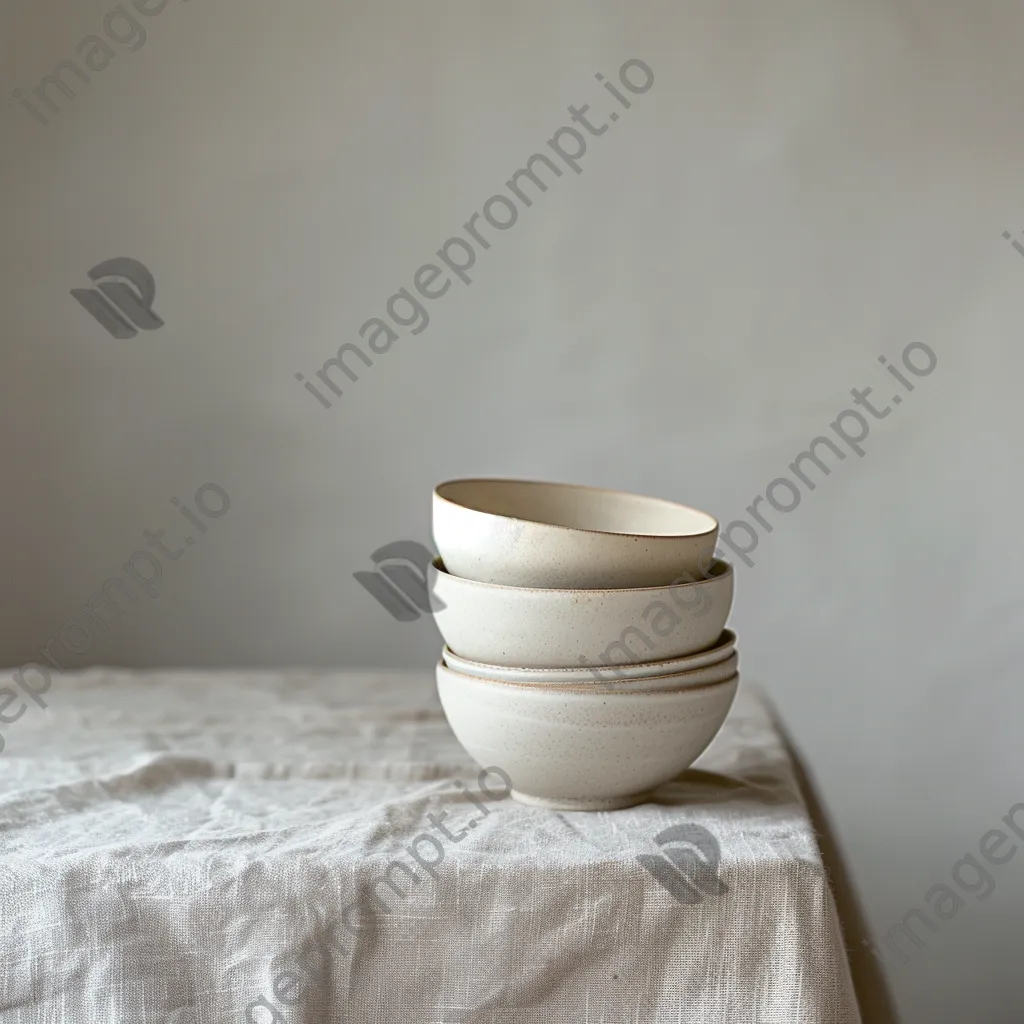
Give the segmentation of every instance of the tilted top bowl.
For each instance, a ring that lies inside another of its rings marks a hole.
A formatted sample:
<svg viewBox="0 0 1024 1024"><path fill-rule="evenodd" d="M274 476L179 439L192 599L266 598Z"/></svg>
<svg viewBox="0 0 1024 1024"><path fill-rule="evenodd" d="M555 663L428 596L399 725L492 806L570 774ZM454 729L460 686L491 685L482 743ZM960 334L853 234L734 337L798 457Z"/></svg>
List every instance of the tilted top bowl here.
<svg viewBox="0 0 1024 1024"><path fill-rule="evenodd" d="M438 484L433 497L433 533L439 554L453 575L482 582L524 587L590 589L664 586L686 572L698 578L712 559L718 536L718 521L708 513L658 498L568 484L501 479L464 479Z"/></svg>

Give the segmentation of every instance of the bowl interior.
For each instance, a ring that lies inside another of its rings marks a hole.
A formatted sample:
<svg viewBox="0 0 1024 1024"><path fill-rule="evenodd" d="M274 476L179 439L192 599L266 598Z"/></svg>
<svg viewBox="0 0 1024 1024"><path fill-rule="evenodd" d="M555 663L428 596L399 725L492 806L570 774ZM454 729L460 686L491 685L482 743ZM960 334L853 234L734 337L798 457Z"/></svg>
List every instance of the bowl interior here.
<svg viewBox="0 0 1024 1024"><path fill-rule="evenodd" d="M705 535L717 530L717 520L707 513L658 498L568 484L496 479L468 479L447 482L435 488L438 496L457 505L479 512L570 529L601 533L672 537Z"/></svg>

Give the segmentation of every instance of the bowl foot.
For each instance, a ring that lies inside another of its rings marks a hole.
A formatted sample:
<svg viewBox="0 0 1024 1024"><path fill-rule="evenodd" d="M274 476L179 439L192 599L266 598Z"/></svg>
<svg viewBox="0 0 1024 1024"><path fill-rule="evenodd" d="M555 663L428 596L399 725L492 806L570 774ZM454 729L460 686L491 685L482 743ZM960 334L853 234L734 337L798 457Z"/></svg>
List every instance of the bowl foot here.
<svg viewBox="0 0 1024 1024"><path fill-rule="evenodd" d="M526 794L513 788L510 795L517 801L524 804L554 810L579 811L607 811L627 808L646 801L651 796L651 791L635 794L605 798L563 798L543 797Z"/></svg>

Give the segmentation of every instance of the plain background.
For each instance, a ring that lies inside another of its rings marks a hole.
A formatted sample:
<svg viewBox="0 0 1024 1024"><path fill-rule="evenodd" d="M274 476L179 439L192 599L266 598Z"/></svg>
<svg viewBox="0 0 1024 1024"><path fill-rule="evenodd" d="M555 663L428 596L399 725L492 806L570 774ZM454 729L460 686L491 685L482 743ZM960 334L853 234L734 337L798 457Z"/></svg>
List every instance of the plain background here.
<svg viewBox="0 0 1024 1024"><path fill-rule="evenodd" d="M4 443L2 661L27 661L157 527L179 544L188 526L170 503L211 480L228 490L232 506L177 562L165 564L159 599L143 601L69 664L408 666L430 672L440 642L430 620L398 624L352 579L377 547L402 537L429 542L429 498L434 482L460 475L514 475L640 490L704 507L728 524L868 385L883 405L899 389L876 360L923 340L939 364L828 478L761 537L754 567L739 566L735 615L745 675L771 692L820 782L877 937L917 905L1024 794L1020 434L1024 260L1001 236L1024 229L1024 9L1010 3L925 0L520 3L170 0L135 54L125 49L44 127L11 101L0 111L0 406ZM585 102L598 123L616 104L595 79L635 57L651 65L656 83L582 157L583 174L566 173L478 258L471 287L455 281L418 337L406 332L328 411L293 378L312 375L415 272ZM996 869L993 895L968 904L890 978L907 1021L1019 1021L1024 853ZM0 13L0 88L29 90L112 10L103 0L7 1ZM155 273L161 330L117 342L69 297L93 265L118 255L139 258Z"/></svg>

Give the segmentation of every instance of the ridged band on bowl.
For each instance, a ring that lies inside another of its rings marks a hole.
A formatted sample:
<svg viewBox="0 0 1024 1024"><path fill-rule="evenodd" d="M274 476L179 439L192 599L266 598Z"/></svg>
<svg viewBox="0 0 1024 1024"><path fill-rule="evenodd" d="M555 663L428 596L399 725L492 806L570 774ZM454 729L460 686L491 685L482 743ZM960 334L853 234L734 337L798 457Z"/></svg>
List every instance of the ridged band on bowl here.
<svg viewBox="0 0 1024 1024"><path fill-rule="evenodd" d="M545 683L601 682L626 678L649 678L685 672L721 662L729 658L735 649L737 637L733 631L725 628L714 645L697 653L683 657L632 663L596 663L590 668L532 668L499 666L464 658L445 645L441 659L450 667L469 675L508 682Z"/></svg>
<svg viewBox="0 0 1024 1024"><path fill-rule="evenodd" d="M693 688L721 683L739 672L739 653L733 652L724 660L714 664L677 674L620 679L608 678L597 681L592 678L586 681L506 681L477 676L454 667L443 657L441 662L451 671L497 685L571 693L578 692L595 694L648 693Z"/></svg>

